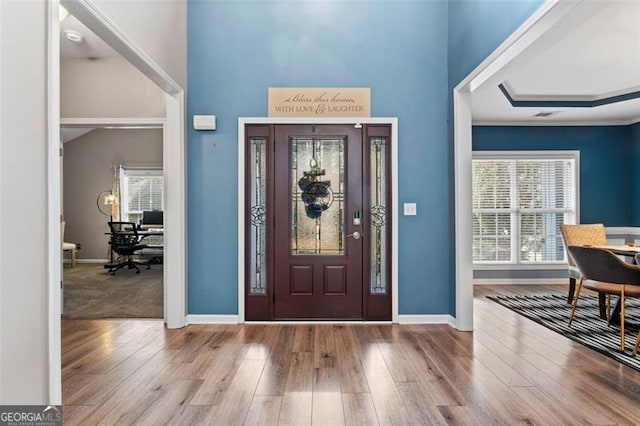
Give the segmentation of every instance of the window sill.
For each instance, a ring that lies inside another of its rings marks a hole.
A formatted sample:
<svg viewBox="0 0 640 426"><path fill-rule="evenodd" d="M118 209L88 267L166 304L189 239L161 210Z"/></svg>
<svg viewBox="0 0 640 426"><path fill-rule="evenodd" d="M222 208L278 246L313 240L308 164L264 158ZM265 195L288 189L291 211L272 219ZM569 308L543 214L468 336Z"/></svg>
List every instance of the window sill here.
<svg viewBox="0 0 640 426"><path fill-rule="evenodd" d="M473 269L476 270L564 270L568 269L568 263L545 263L523 264L517 264L497 263L493 264L483 263L481 264L473 264Z"/></svg>

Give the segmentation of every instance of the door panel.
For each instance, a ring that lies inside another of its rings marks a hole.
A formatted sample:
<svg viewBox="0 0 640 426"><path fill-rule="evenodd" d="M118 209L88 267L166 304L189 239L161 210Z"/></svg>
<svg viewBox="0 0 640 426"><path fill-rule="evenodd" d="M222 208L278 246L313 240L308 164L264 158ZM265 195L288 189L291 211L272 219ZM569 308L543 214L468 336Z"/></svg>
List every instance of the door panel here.
<svg viewBox="0 0 640 426"><path fill-rule="evenodd" d="M296 126L275 125L274 156L275 177L274 194L274 211L279 212L275 218L274 238L275 242L274 257L275 282L274 315L276 319L363 319L362 251L362 240L349 237L355 231L362 232L362 226L353 224L349 219L362 210L362 131L351 126L314 125Z"/></svg>
<svg viewBox="0 0 640 426"><path fill-rule="evenodd" d="M313 295L313 268L309 265L290 265L290 282L291 286L290 293L292 295Z"/></svg>

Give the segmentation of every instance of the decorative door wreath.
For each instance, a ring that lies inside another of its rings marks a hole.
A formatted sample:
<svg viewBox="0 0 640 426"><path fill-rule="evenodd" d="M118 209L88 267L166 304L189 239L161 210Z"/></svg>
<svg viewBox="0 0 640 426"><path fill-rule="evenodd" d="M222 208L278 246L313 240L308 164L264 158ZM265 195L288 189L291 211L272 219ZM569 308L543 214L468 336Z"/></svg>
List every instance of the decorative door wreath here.
<svg viewBox="0 0 640 426"><path fill-rule="evenodd" d="M312 219L317 219L321 217L323 211L327 210L333 204L333 192L330 186L331 184L329 180L322 181L317 178L326 174L325 170L318 167L314 157L310 162L311 170L303 172L303 177L298 181L298 185L302 192L301 198L305 205L305 211L307 216Z"/></svg>

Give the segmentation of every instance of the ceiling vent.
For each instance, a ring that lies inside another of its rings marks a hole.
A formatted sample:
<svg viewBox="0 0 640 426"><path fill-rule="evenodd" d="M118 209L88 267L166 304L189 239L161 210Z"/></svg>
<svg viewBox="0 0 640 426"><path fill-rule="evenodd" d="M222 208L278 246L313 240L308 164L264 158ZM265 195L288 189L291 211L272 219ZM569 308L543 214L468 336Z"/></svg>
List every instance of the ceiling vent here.
<svg viewBox="0 0 640 426"><path fill-rule="evenodd" d="M551 112L545 111L541 112L540 112L534 115L534 117L548 117L554 115L558 113L558 111Z"/></svg>

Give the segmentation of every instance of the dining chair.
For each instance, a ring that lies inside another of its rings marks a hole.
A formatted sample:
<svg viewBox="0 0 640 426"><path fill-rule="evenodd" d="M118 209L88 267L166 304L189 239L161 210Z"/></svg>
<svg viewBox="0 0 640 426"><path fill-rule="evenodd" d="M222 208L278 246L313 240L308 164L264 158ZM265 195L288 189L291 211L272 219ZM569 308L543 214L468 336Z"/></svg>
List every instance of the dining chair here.
<svg viewBox="0 0 640 426"><path fill-rule="evenodd" d="M607 244L606 233L604 224L600 223L594 224L560 224L559 226L564 244L565 248L574 245L591 245L595 246ZM569 286L567 303L572 303L574 299L576 280L580 279L580 272L575 262L570 253L566 250L568 264Z"/></svg>
<svg viewBox="0 0 640 426"><path fill-rule="evenodd" d="M575 261L581 275L579 279L576 294L569 317L569 326L571 326L582 287L610 295L620 295L620 347L624 352L625 326L625 297L640 297L640 267L623 261L610 251L600 248L580 246L569 246L568 250ZM633 353L635 356L640 345L640 332L634 346Z"/></svg>
<svg viewBox="0 0 640 426"><path fill-rule="evenodd" d="M76 243L66 242L64 241L65 229L66 222L63 220L62 225L61 233L63 241L62 245L63 253L69 250L70 254L71 267L73 268L75 266L77 259L77 249L78 247Z"/></svg>

